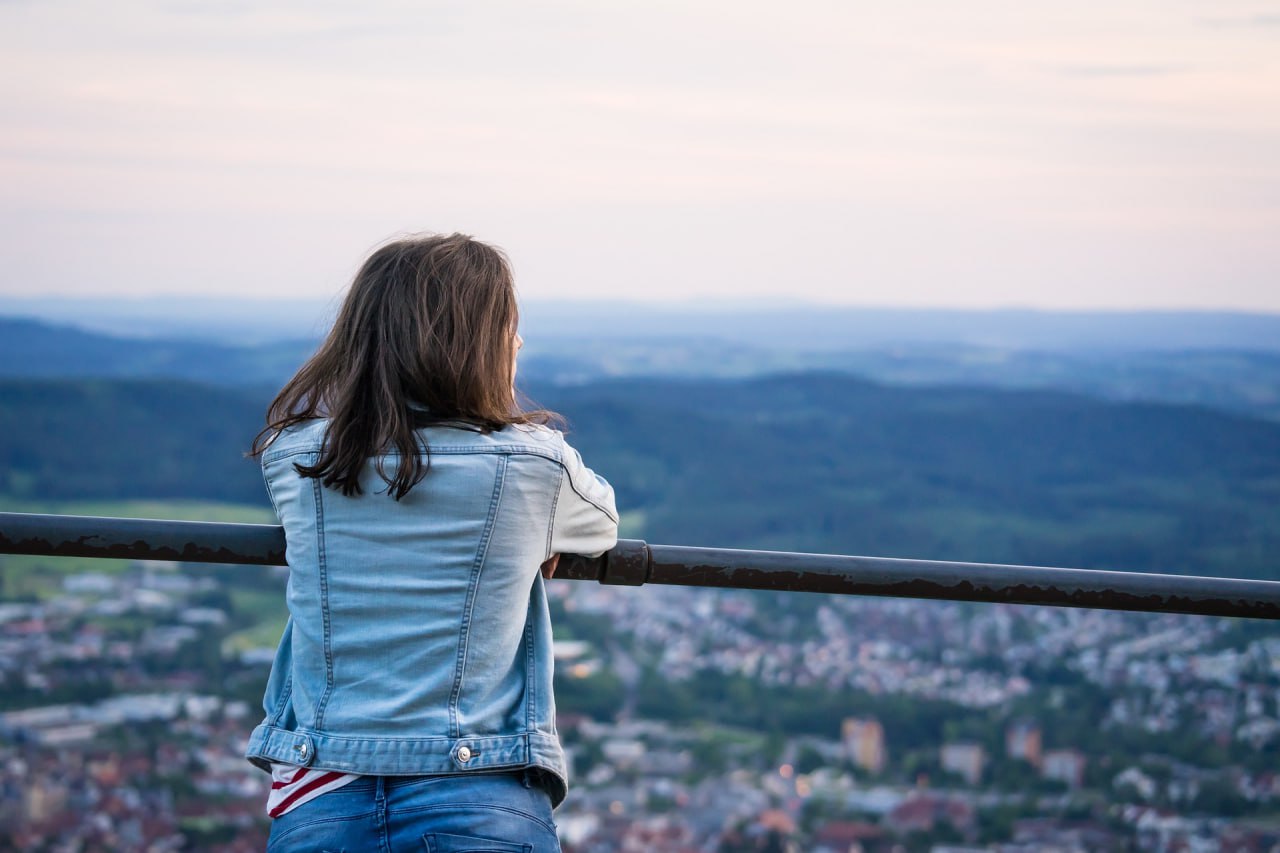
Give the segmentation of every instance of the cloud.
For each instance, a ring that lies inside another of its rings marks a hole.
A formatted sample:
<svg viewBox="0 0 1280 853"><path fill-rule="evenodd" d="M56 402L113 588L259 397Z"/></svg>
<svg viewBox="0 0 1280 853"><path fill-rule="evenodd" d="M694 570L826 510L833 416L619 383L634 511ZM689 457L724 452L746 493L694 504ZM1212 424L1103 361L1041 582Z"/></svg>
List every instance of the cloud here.
<svg viewBox="0 0 1280 853"><path fill-rule="evenodd" d="M1219 16L1200 18L1198 22L1203 26L1215 28L1259 28L1263 29L1280 28L1280 14L1263 13L1250 15L1225 17Z"/></svg>
<svg viewBox="0 0 1280 853"><path fill-rule="evenodd" d="M666 292L699 296L840 293L849 300L892 281L904 300L1037 301L1161 301L1160 286L1174 280L1225 304L1279 306L1278 182L1280 53L1273 42L1280 15L1254 0L1127 0L1122 4L1027 4L1018 0L938 0L857 7L831 0L609 0L493 1L421 0L225 0L0 2L0 248L9 270L0 288L53 291L257 290L264 279L290 294L343 278L371 240L400 229L468 230L508 246L540 295L584 295L606 284L616 297ZM1129 295L1101 287L1122 273L1134 283ZM209 240L228 248L209 258Z"/></svg>
<svg viewBox="0 0 1280 853"><path fill-rule="evenodd" d="M1076 77L1158 77L1188 73L1193 70L1189 66L1160 64L1124 63L1080 63L1053 67L1057 72L1065 76Z"/></svg>

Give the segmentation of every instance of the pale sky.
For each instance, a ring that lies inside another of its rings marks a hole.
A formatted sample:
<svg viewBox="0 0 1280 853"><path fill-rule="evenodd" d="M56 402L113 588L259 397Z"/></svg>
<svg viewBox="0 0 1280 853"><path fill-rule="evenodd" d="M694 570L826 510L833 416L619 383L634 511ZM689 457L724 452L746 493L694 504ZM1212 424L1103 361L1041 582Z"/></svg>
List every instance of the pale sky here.
<svg viewBox="0 0 1280 853"><path fill-rule="evenodd" d="M101 296L171 294L328 298L340 290L371 246L399 232L462 230L502 246L512 255L523 299L784 300L937 307L1216 308L1280 311L1280 2L1221 0L923 0L899 3L585 0L557 2L117 2L0 0L0 294Z"/></svg>

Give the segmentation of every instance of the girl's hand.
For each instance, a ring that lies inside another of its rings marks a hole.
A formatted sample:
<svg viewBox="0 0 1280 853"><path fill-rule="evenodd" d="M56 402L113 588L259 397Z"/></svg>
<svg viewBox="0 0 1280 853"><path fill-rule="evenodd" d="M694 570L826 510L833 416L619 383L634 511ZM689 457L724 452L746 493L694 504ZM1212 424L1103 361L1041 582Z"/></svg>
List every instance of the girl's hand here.
<svg viewBox="0 0 1280 853"><path fill-rule="evenodd" d="M540 568L542 576L546 579L552 579L558 565L560 554L554 554L547 560L541 564Z"/></svg>

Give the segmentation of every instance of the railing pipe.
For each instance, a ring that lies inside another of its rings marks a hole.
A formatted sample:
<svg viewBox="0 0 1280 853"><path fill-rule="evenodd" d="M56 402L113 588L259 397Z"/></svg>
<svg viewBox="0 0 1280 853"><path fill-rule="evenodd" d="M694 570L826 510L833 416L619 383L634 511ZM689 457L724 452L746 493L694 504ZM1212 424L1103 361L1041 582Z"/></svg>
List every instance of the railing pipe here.
<svg viewBox="0 0 1280 853"><path fill-rule="evenodd" d="M656 545L637 540L620 540L616 548L600 557L563 556L556 577L618 585L656 584L1043 605L1273 619L1280 619L1280 582L1176 575L941 561ZM0 553L37 555L118 558L257 565L285 565L285 541L282 527L270 525L0 513Z"/></svg>
<svg viewBox="0 0 1280 853"><path fill-rule="evenodd" d="M252 565L285 565L285 539L282 526L274 525L14 513L0 513L0 553L50 556L114 558Z"/></svg>

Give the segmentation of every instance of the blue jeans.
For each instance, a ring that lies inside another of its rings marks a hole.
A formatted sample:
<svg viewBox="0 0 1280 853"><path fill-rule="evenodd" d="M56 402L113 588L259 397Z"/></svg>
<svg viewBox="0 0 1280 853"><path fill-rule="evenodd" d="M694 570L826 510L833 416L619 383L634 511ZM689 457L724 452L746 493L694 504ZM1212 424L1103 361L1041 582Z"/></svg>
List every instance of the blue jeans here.
<svg viewBox="0 0 1280 853"><path fill-rule="evenodd" d="M492 772L441 776L365 777L307 802L272 822L267 853L396 853L412 851L419 853L559 853L560 848L552 816L551 799L533 771Z"/></svg>

